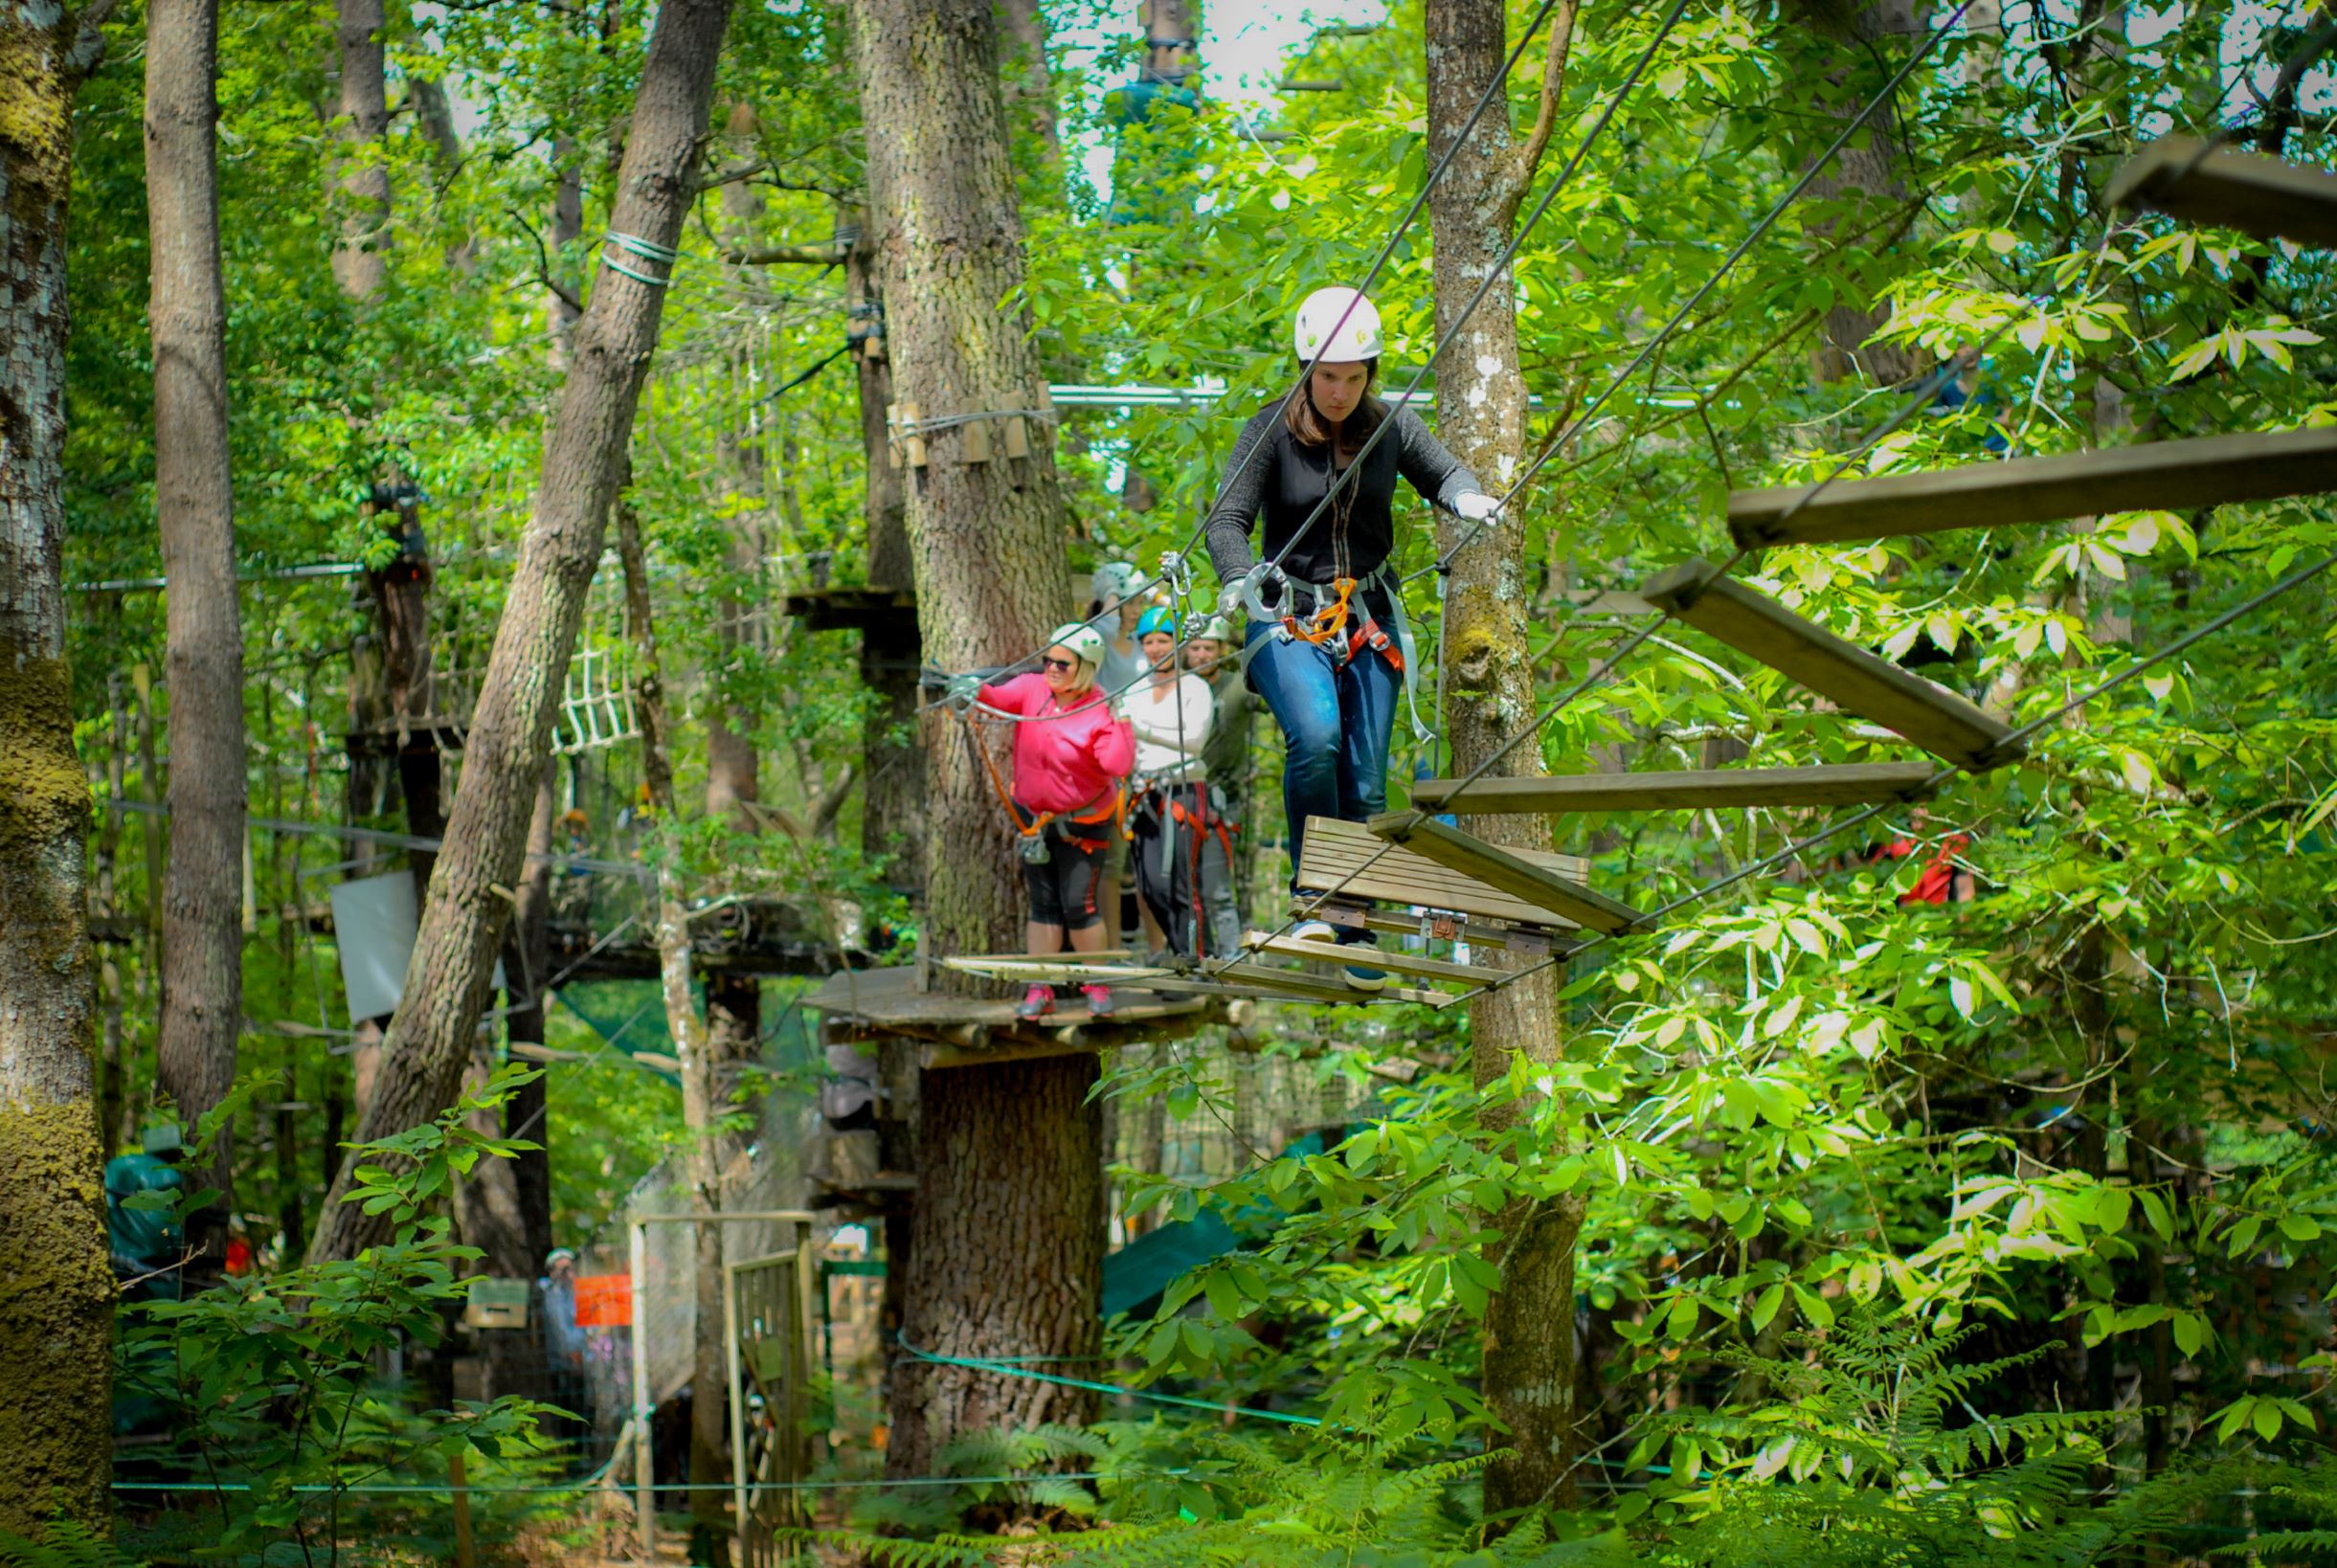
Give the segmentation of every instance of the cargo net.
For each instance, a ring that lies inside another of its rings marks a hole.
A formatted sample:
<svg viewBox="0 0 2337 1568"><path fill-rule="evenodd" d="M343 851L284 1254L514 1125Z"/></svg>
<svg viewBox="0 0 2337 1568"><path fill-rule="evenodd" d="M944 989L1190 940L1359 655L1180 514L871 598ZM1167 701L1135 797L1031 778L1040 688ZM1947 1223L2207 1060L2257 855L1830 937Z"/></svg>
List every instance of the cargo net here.
<svg viewBox="0 0 2337 1568"><path fill-rule="evenodd" d="M632 648L619 604L611 591L601 587L606 572L596 575L574 650L571 656L552 740L553 751L569 755L601 749L638 737L640 732L636 706Z"/></svg>

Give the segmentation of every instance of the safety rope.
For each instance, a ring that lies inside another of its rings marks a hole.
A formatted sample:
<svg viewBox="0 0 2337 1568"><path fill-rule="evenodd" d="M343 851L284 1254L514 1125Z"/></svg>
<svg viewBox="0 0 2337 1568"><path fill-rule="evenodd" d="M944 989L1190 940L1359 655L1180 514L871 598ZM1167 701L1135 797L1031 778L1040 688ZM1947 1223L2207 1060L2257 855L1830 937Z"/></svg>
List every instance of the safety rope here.
<svg viewBox="0 0 2337 1568"><path fill-rule="evenodd" d="M917 1361L1145 1400L1172 1406L1275 1422L1295 1426L1320 1427L1322 1419L1152 1391L1033 1371L1015 1362L1029 1358L989 1358L950 1356L924 1351L902 1336L895 1341L903 1352Z"/></svg>
<svg viewBox="0 0 2337 1568"><path fill-rule="evenodd" d="M681 252L639 236L612 230L604 235L604 246L613 246L640 259L671 269L679 260ZM609 257L604 249L601 258L602 264L619 274L653 287L668 288L674 280L670 276L661 278L639 272Z"/></svg>

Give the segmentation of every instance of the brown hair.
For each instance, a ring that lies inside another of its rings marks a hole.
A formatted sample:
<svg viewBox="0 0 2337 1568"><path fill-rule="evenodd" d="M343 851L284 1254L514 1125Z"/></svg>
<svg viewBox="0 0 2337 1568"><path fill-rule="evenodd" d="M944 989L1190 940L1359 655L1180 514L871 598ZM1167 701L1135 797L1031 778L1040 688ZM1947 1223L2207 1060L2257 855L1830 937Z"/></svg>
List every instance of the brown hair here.
<svg viewBox="0 0 2337 1568"><path fill-rule="evenodd" d="M1359 450L1386 416L1387 408L1376 395L1379 359L1364 360L1366 370L1365 392L1355 412L1337 427L1340 450L1349 454ZM1299 395L1287 400L1283 418L1292 437L1302 446L1315 448L1330 445L1333 429L1315 405L1312 392L1313 371L1311 368Z"/></svg>

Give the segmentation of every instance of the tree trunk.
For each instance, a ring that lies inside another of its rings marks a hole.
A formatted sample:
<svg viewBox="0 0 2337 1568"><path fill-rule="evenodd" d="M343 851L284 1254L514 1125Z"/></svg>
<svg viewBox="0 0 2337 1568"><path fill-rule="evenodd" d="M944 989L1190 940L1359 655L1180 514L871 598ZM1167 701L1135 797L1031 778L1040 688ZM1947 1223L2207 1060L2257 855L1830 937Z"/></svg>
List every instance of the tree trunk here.
<svg viewBox="0 0 2337 1568"><path fill-rule="evenodd" d="M102 0L82 12L14 5L0 11L0 81L7 82L8 109L0 121L0 1529L38 1539L55 1514L107 1533L113 1281L107 1261L94 1099L92 967L83 907L88 793L74 749L62 575L67 219L75 93L101 53Z"/></svg>
<svg viewBox="0 0 2337 1568"><path fill-rule="evenodd" d="M1882 38L1917 32L1916 6L1908 0L1800 0L1791 10L1810 33L1835 46L1836 53L1853 63L1811 78L1817 111L1835 122L1848 122L1883 74L1874 64L1873 48ZM1867 121L1862 136L1844 147L1809 188L1809 197L1818 202L1842 201L1855 193L1862 207L1880 210L1905 203L1908 193L1901 174L1907 156L1890 115L1880 112ZM1870 307L1848 302L1830 306L1824 321L1825 350L1820 354L1820 379L1832 381L1855 368L1876 385L1890 386L1904 382L1927 368L1910 347L1867 343L1888 319L1888 305L1879 302ZM1807 230L1818 249L1844 224L1839 221L1811 222ZM1817 132L1829 143L1836 131L1821 123ZM1855 230L1869 213L1847 225Z"/></svg>
<svg viewBox="0 0 2337 1568"><path fill-rule="evenodd" d="M680 844L667 717L663 705L662 663L638 519L628 500L619 495L617 511L628 621L640 660L636 701L641 728L644 781L655 824L649 859L655 878L655 924L662 998L679 1066L685 1131L683 1162L694 1212L717 1214L725 1207L721 1176L735 1144L716 1124L730 1099L706 1021L701 1019L691 992L693 956L686 898L678 862ZM718 1484L728 1478L728 1371L724 1310L724 1225L710 1221L695 1226L695 1333L691 1407L690 1483L695 1542L727 1558L726 1498Z"/></svg>
<svg viewBox="0 0 2337 1568"><path fill-rule="evenodd" d="M166 597L166 661L169 706L169 853L164 886L164 966L157 1072L191 1139L195 1123L233 1088L241 1019L241 906L246 804L242 652L236 576L215 162L217 0L160 0L148 7L145 133L152 257L150 310L154 370L156 496ZM190 1231L209 1259L223 1259L226 1206L206 1210ZM223 1134L213 1167L201 1178L226 1193L232 1165Z"/></svg>
<svg viewBox="0 0 2337 1568"><path fill-rule="evenodd" d="M1004 35L1004 90L1039 145L1044 165L1050 169L1061 168L1062 148L1046 48L1046 24L1038 0L1000 0L998 11Z"/></svg>
<svg viewBox="0 0 2337 1568"><path fill-rule="evenodd" d="M339 185L342 196L341 235L333 256L333 274L346 295L359 302L376 297L387 280L387 251L392 194L383 145L388 123L384 45L385 11L383 0L336 0L336 35L340 72L338 137L347 146Z"/></svg>
<svg viewBox="0 0 2337 1568"><path fill-rule="evenodd" d="M385 1043L379 1080L360 1124L359 1138L370 1140L413 1127L453 1103L511 906L505 894L522 872L526 835L564 681L661 319L663 289L603 266L575 332L573 358L544 454L535 511L526 534L466 743L463 775L424 907L401 1006ZM658 248L675 247L695 191L695 174L729 0L674 0L661 10L646 56L610 228ZM348 1182L342 1174L309 1253L317 1260L347 1257L387 1235L384 1221L337 1201ZM663 277L666 268L627 252L625 272Z"/></svg>
<svg viewBox="0 0 2337 1568"><path fill-rule="evenodd" d="M1582 1217L1579 1201L1512 1202L1497 1218L1486 1256L1501 1266L1502 1281L1487 1308L1483 1346L1484 1392L1514 1454L1487 1470L1487 1514L1570 1499L1566 1453L1574 1422L1574 1249ZM1454 773L1469 773L1499 750L1537 708L1529 646L1524 526L1521 515L1483 531L1452 559L1444 610L1446 725ZM1512 238L1515 216L1559 100L1575 8L1568 3L1555 22L1544 83L1545 105L1534 137L1518 147L1503 112L1486 114L1430 198L1437 329L1448 334ZM1440 361L1439 427L1443 439L1496 494L1505 491L1519 468L1525 413L1511 281L1505 275L1485 296ZM1431 160L1439 159L1507 55L1502 0L1427 0L1426 29ZM1504 1079L1517 1057L1553 1062L1560 1051L1559 970L1553 966L1472 1003L1473 1071L1480 1086ZM1511 816L1464 818L1463 829L1509 849L1546 850L1552 845L1545 818ZM1513 747L1494 769L1494 776L1531 776L1543 772L1539 746ZM1439 551L1452 548L1467 526L1440 513ZM1489 1129L1499 1135L1517 1120L1517 1109L1504 1106L1488 1114ZM1487 952L1474 959L1503 968L1520 961Z"/></svg>
<svg viewBox="0 0 2337 1568"><path fill-rule="evenodd" d="M1045 395L1024 313L1000 310L1024 280L1022 236L999 92L996 26L990 0L855 0L852 29L887 325L896 398L925 417L1039 408ZM1098 1109L1085 1100L1097 1064L1082 1055L928 1074L920 1090L919 1184L905 1287L905 1338L921 1350L951 1355L1085 1356L1097 1351L1104 1199ZM1009 459L995 430L989 461L967 462L966 425L927 434L928 464L906 469L908 535L924 659L954 670L1023 657L1064 618L1068 600L1050 426L1030 420L1030 456ZM926 946L933 954L1016 950L1023 939L1020 876L1009 830L964 728L936 710L925 718ZM895 1366L889 1472L926 1474L938 1446L970 1428L1081 1419L1092 1402L1078 1391L918 1362Z"/></svg>
<svg viewBox="0 0 2337 1568"><path fill-rule="evenodd" d="M864 720L862 847L865 860L888 865L887 883L895 888L919 889L923 885L922 762L917 738L917 671L921 650L915 620L904 616L897 624L870 625L863 634L860 676L874 699ZM864 506L867 581L872 588L900 591L915 586L909 547L904 472L889 462L887 412L894 397L883 321L882 295L876 280L876 236L864 230L846 252L846 292L856 328L864 333L854 359L866 468Z"/></svg>
<svg viewBox="0 0 2337 1568"><path fill-rule="evenodd" d="M549 923L552 868L550 863L556 806L553 779L557 762L548 762L539 778L536 800L528 830L528 856L524 875L516 889L515 912L504 953L506 986L506 1038L507 1045L545 1044L545 1017L551 975ZM540 1270L553 1246L548 1116L549 1065L540 1076L519 1088L506 1109L506 1123L511 1136L532 1142L539 1147L521 1151L512 1161L528 1270Z"/></svg>

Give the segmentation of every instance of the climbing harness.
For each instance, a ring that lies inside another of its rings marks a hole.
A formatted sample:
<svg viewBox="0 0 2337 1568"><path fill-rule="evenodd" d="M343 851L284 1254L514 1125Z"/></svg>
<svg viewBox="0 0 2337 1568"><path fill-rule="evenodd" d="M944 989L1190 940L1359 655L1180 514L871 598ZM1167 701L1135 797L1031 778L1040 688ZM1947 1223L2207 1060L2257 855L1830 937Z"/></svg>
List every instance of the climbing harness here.
<svg viewBox="0 0 2337 1568"><path fill-rule="evenodd" d="M1244 608L1253 621L1271 626L1269 635L1283 641L1301 640L1324 648L1341 667L1367 648L1381 653L1402 678L1415 739L1424 746L1436 735L1418 707L1418 653L1412 626L1403 599L1393 557L1362 579L1342 578L1331 585L1298 584L1274 561L1258 561L1237 585ZM1303 623L1295 613L1295 591L1302 586L1319 599L1321 588L1329 587L1336 596L1329 605L1319 603ZM1385 626L1363 605L1360 624L1354 624L1358 595L1367 595L1376 589L1382 593L1389 609ZM1264 592L1270 583L1275 590L1274 603L1268 603Z"/></svg>
<svg viewBox="0 0 2337 1568"><path fill-rule="evenodd" d="M1108 846L1111 837L1080 836L1067 831L1072 827L1094 828L1115 822L1124 834L1126 802L1124 788L1106 791L1101 808L1067 815L1054 812L1034 812L1026 821L1026 810L1012 798L989 747L972 727L980 721L978 713L968 712L969 731L994 790L1018 833L1020 859L1031 865L1048 864L1052 855L1045 836L1049 824L1064 823L1058 831L1067 842L1083 852L1097 852ZM1061 717L1066 710L1059 710L1044 717Z"/></svg>

